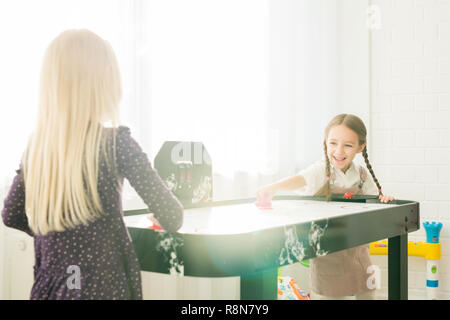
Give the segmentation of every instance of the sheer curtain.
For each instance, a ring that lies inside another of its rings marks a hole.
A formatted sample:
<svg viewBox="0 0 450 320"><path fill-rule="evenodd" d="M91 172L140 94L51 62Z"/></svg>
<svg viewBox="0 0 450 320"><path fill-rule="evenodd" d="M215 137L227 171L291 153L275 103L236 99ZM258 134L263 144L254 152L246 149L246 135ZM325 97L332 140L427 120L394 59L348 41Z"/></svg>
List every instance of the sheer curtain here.
<svg viewBox="0 0 450 320"><path fill-rule="evenodd" d="M192 140L204 142L212 158L217 199L251 196L257 186L294 173L322 155L321 148L323 129L331 116L339 112L354 112L368 120L368 82L360 76L366 76L368 38L365 25L367 1L335 0L230 0L226 1L194 0L127 0L17 0L0 3L1 38L3 43L0 62L0 127L2 155L0 159L0 186L7 186L18 164L35 119L39 70L42 56L47 45L61 31L68 28L88 28L110 41L117 53L122 73L125 94L121 109L122 118L152 160L165 140Z"/></svg>
<svg viewBox="0 0 450 320"><path fill-rule="evenodd" d="M152 158L165 140L202 141L212 157L214 179L214 200L254 196L257 187L295 173L322 156L323 131L331 116L340 112L353 112L368 118L368 39L365 24L365 11L368 1L361 1L356 4L350 0L237 0L221 1L199 0L142 1L138 54L140 126L141 140Z"/></svg>
<svg viewBox="0 0 450 320"><path fill-rule="evenodd" d="M0 53L0 131L2 156L0 160L0 183L4 185L18 167L21 155L26 145L27 140L34 124L37 110L39 75L43 54L50 41L65 29L74 28L88 28L110 42L117 54L122 73L125 95L122 110L122 116L127 120L132 118L132 110L134 103L135 78L134 73L134 1L116 0L42 0L38 1L26 0L0 1L0 31L2 42L2 49Z"/></svg>
<svg viewBox="0 0 450 320"><path fill-rule="evenodd" d="M358 70L353 78L349 71L356 60L361 66L365 63L364 30L366 1L355 3L350 0L190 0L98 0L92 1L52 0L0 2L1 38L4 44L1 56L0 88L1 92L0 129L2 150L7 150L0 160L0 186L7 186L17 166L35 118L40 63L46 46L61 31L68 28L89 28L111 42L117 54L122 72L125 96L121 108L122 123L129 126L152 161L165 140L203 141L210 154L213 162L215 200L251 196L257 187L296 172L321 156L321 142L325 125L332 115L342 111L368 114L368 103L361 103L367 95ZM124 207L143 205L127 184L124 195Z"/></svg>
<svg viewBox="0 0 450 320"><path fill-rule="evenodd" d="M275 153L271 153L276 133L267 130L269 103L269 21L269 0L237 0L221 1L199 0L170 0L166 1L146 1L143 10L145 16L142 48L139 52L143 63L142 98L146 103L142 107L148 110L142 132L149 136L144 138L151 155L155 156L164 141L200 141L204 143L212 159L214 175L214 199L229 198L247 195L237 190L238 186L248 185L250 180L238 177L254 176L262 172L275 171L274 165Z"/></svg>
<svg viewBox="0 0 450 320"><path fill-rule="evenodd" d="M296 104L295 147L296 170L302 169L323 156L322 142L324 137L324 130L330 119L335 115L341 113L352 113L361 117L370 131L369 52L369 34L366 24L366 11L368 4L367 0L356 1L348 0L301 0L296 2L296 39L295 43L296 61L295 68L296 90ZM358 156L355 160L360 162L362 158Z"/></svg>

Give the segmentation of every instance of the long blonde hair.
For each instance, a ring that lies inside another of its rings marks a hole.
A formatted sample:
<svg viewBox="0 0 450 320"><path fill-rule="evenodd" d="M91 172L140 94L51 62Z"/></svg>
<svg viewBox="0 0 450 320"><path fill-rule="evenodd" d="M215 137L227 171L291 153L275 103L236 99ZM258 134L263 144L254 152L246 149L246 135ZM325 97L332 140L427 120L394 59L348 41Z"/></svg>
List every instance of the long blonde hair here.
<svg viewBox="0 0 450 320"><path fill-rule="evenodd" d="M377 185L379 194L382 195L381 186L379 182L376 177L372 167L369 161L367 151L367 130L363 122L360 118L355 115L349 114L339 114L334 117L329 123L325 129L325 136L323 144L326 166L325 168L327 180L324 184L315 194L315 196L325 196L328 202L331 198L331 188L330 184L331 172L331 168L330 161L328 157L327 149L327 145L326 141L330 130L333 126L343 125L355 132L358 136L358 140L359 146L366 144L362 152L363 157L365 161L366 166L374 180L375 184Z"/></svg>
<svg viewBox="0 0 450 320"><path fill-rule="evenodd" d="M41 71L38 119L33 133L30 138L22 159L26 196L25 205L29 226L35 234L45 235L53 231L63 231L94 220L102 215L102 207L97 188L98 168L101 149L106 156L106 135L108 131L103 124L109 121L114 128L119 124L118 105L122 96L122 90L118 65L114 52L109 43L90 31L83 29L65 31L52 41L45 54Z"/></svg>

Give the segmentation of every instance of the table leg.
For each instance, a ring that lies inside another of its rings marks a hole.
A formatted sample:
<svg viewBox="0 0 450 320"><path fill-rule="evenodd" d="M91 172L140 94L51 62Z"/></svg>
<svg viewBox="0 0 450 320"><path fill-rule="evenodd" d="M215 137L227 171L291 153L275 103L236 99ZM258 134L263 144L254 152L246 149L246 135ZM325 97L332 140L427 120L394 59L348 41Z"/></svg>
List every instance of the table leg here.
<svg viewBox="0 0 450 320"><path fill-rule="evenodd" d="M277 300L278 271L276 267L275 269L270 269L255 273L251 274L244 275L240 277L240 296L241 300Z"/></svg>
<svg viewBox="0 0 450 320"><path fill-rule="evenodd" d="M394 237L388 239L388 300L408 300L408 239L407 234L398 236Z"/></svg>

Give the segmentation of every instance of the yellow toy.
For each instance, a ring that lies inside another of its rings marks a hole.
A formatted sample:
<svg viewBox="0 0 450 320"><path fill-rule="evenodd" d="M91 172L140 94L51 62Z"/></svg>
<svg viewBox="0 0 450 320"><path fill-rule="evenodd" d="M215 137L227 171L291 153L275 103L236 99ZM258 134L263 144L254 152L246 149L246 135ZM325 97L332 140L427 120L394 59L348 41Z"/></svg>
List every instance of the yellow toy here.
<svg viewBox="0 0 450 320"><path fill-rule="evenodd" d="M425 228L427 236L427 243L408 241L408 256L424 257L427 261L427 280L426 284L427 288L427 297L432 300L437 299L437 291L439 282L438 269L438 262L441 257L441 245L439 242L439 234L442 227L442 223L431 222L433 223L426 222L422 223ZM386 240L370 243L370 255L388 255L388 245Z"/></svg>
<svg viewBox="0 0 450 320"><path fill-rule="evenodd" d="M441 256L441 243L436 243L418 242L408 241L408 256L413 256L422 257L428 260L439 260ZM370 243L370 255L387 255L388 253L387 240L378 241Z"/></svg>

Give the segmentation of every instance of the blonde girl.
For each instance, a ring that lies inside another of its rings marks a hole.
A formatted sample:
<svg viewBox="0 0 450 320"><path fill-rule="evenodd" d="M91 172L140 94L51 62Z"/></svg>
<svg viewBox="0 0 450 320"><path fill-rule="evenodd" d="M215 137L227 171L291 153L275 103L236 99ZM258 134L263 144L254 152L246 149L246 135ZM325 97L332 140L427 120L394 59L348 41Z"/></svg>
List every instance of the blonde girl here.
<svg viewBox="0 0 450 320"><path fill-rule="evenodd" d="M379 195L380 202L387 203L395 198L383 195L381 185L376 177L368 158L366 137L367 131L363 122L359 117L349 114L339 114L332 119L325 129L325 138L323 143L324 153L324 160L320 160L303 170L297 175L286 178L276 183L260 188L257 192L257 199L270 199L278 192L284 190L298 190L306 194L318 196L325 196L328 201L332 194L339 194L350 192L356 194ZM357 299L374 299L374 292L366 286L368 276L367 269L371 264L368 244L316 258L310 260L310 285L312 292L312 297L318 299L345 299L350 295L354 294ZM353 162L354 158L358 153L362 153L367 169Z"/></svg>
<svg viewBox="0 0 450 320"><path fill-rule="evenodd" d="M89 30L67 30L53 40L46 51L41 71L39 107L37 123L22 158L22 162L5 201L2 216L5 225L25 232L34 238L35 258L33 287L30 295L31 299L142 299L142 294L139 264L122 217L121 191L124 177L128 179L162 226L169 231L176 231L182 225L183 213L181 204L165 186L150 164L146 155L132 137L128 128L119 125L118 106L122 96L122 91L118 64L112 48L107 42Z"/></svg>

